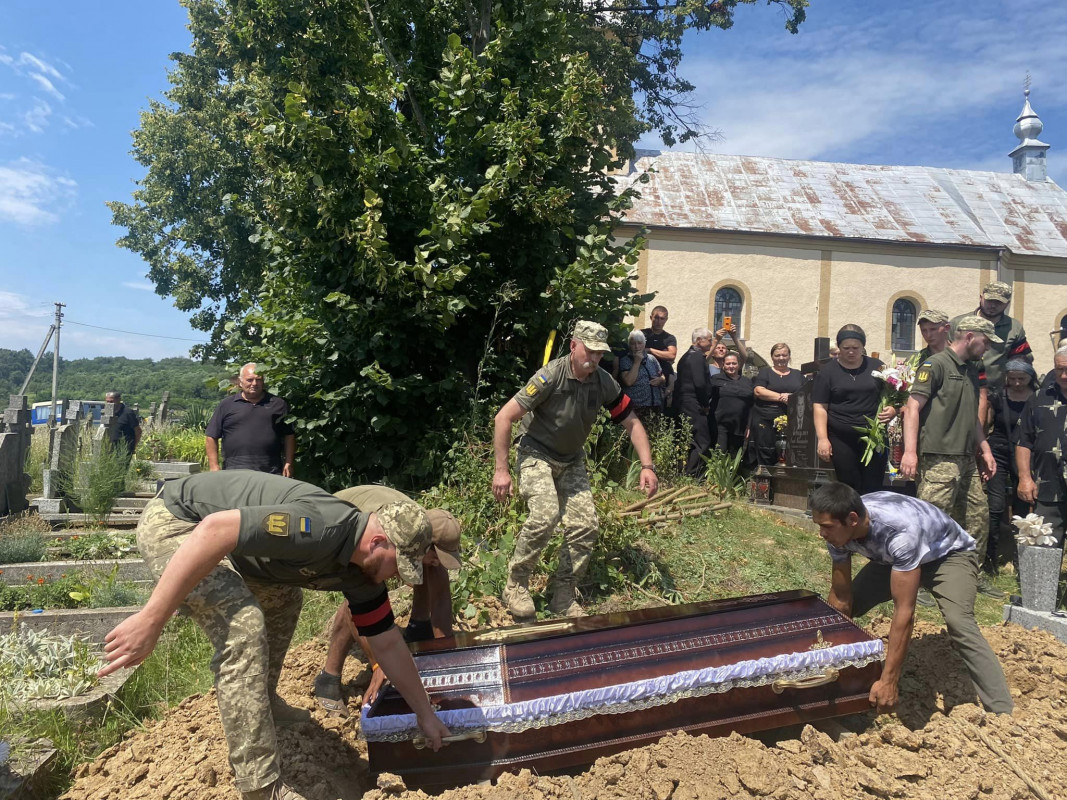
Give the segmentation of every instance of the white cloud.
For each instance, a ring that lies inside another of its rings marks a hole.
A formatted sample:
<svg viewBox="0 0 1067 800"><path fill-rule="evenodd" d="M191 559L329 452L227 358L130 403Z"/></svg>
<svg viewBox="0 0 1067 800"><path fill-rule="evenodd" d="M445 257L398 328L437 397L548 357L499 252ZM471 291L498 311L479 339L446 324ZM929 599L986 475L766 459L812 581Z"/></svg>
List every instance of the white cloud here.
<svg viewBox="0 0 1067 800"><path fill-rule="evenodd" d="M26 348L36 351L48 330L49 320L53 313L54 308L43 303L33 304L26 297L12 292L0 291L0 341L4 341L4 347L10 349L19 349Z"/></svg>
<svg viewBox="0 0 1067 800"><path fill-rule="evenodd" d="M155 286L148 282L122 282L122 286L132 289L141 291L152 292L155 290Z"/></svg>
<svg viewBox="0 0 1067 800"><path fill-rule="evenodd" d="M48 78L43 75L36 73L32 73L28 76L49 94L61 101L65 100L65 96L60 92Z"/></svg>
<svg viewBox="0 0 1067 800"><path fill-rule="evenodd" d="M42 134L50 124L54 109L42 98L47 97L59 104L62 113L67 100L65 92L59 87L73 87L67 75L71 70L64 65L65 72L54 64L35 54L24 51L14 57L0 47L0 65L7 66L24 85L21 95L7 90L0 96L8 105L0 111L0 133L15 136L25 133ZM59 117L68 128L88 127L90 123L75 112L68 112Z"/></svg>
<svg viewBox="0 0 1067 800"><path fill-rule="evenodd" d="M47 125L52 113L51 105L44 101L35 97L33 107L22 113L21 118L26 128L35 133L42 133Z"/></svg>
<svg viewBox="0 0 1067 800"><path fill-rule="evenodd" d="M55 222L59 219L58 212L67 206L76 193L77 185L71 178L56 174L44 164L25 158L21 158L5 165L0 165L0 222L12 222L16 224L29 226Z"/></svg>

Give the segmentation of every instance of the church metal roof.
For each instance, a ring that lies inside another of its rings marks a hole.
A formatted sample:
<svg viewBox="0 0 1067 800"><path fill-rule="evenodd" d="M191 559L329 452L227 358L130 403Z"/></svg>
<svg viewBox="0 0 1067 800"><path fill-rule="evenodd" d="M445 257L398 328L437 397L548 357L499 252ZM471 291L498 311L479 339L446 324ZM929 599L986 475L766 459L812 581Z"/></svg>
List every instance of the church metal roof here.
<svg viewBox="0 0 1067 800"><path fill-rule="evenodd" d="M1052 181L1032 182L1017 174L921 167L848 164L741 156L668 152L652 155L639 153L623 183L634 183L641 195L624 217L627 222L661 227L983 247L1006 248L1013 253L1067 258L1067 193ZM649 183L636 183L637 176L652 167Z"/></svg>

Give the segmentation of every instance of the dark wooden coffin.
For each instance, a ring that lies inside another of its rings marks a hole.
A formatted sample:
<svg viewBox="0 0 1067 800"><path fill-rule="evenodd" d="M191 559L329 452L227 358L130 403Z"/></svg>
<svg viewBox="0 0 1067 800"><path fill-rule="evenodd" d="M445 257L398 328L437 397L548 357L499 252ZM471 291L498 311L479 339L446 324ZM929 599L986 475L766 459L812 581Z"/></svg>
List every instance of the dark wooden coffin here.
<svg viewBox="0 0 1067 800"><path fill-rule="evenodd" d="M868 710L868 690L880 676L884 652L881 640L874 639L810 591L787 592L529 624L419 644L414 658L431 699L456 739L436 753L425 747L408 706L391 686L363 711L362 732L368 743L371 772L400 774L410 788L436 789L494 778L504 772L528 768L543 772L587 764L602 756L647 744L678 730L715 736L749 732Z"/></svg>

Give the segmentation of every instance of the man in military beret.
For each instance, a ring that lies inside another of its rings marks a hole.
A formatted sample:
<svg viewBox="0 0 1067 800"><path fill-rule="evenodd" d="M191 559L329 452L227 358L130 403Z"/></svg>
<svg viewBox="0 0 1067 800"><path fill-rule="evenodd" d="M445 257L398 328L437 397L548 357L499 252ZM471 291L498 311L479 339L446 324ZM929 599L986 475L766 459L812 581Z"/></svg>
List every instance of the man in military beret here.
<svg viewBox="0 0 1067 800"><path fill-rule="evenodd" d="M1018 321L1005 313L1012 297L1012 287L1005 282L995 281L984 286L980 295L980 304L975 311L955 317L951 322L952 336L956 335L959 322L966 317L975 316L987 320L993 325L996 341L991 340L989 348L982 358L985 378L991 390L1002 388L1004 376L1004 366L1009 359L1018 358L1031 362L1033 358L1023 325Z"/></svg>
<svg viewBox="0 0 1067 800"><path fill-rule="evenodd" d="M344 593L357 631L368 639L383 670L416 715L420 727L436 751L449 730L434 714L411 655L395 623L384 581L396 575L409 584L422 583L424 564L438 559L429 522L419 505L395 502L369 514L316 487L280 476L245 469L200 473L168 483L145 508L137 529L138 547L158 582L144 608L115 627L105 638L105 665L100 676L141 663L151 654L167 620L180 608L195 619L215 647L212 662L218 703L238 789L246 800L303 800L282 780L274 724L295 724L310 718L308 712L288 706L276 694L277 681L302 605L301 587Z"/></svg>
<svg viewBox="0 0 1067 800"><path fill-rule="evenodd" d="M548 609L553 613L572 617L584 613L576 598L577 583L585 573L599 529L585 463L584 443L602 407L608 411L612 421L625 426L641 463L640 486L650 498L657 491L658 483L647 435L619 384L598 365L603 354L609 350L607 329L593 321L577 321L568 354L546 364L497 412L494 429L495 472L493 479L494 497L503 503L512 492L509 452L513 424L520 421L517 456L519 488L528 505L529 515L519 534L511 560L503 599L514 618L529 619L536 613L528 587L529 576L561 519L564 526L564 541L559 551L554 593Z"/></svg>
<svg viewBox="0 0 1067 800"><path fill-rule="evenodd" d="M972 362L980 359L991 343L1002 343L991 322L979 316L969 316L957 321L955 336L945 349L925 360L918 366L904 416L904 455L900 466L904 477L918 479L917 496L948 514L976 540L978 565L984 562L988 536L988 507L982 483L996 472L996 464L978 415L979 379L978 370Z"/></svg>
<svg viewBox="0 0 1067 800"><path fill-rule="evenodd" d="M408 643L451 636L453 623L449 572L460 568L459 552L461 525L451 513L443 509L427 509L425 513L432 530L434 561L423 565L423 581L413 587L409 621L403 635ZM343 601L331 622L328 651L324 667L314 682L315 696L320 705L333 715L347 716L347 707L342 689L341 678L344 664L353 644L358 641L371 667L371 681L364 697L365 702L371 702L384 682L384 675L366 638L357 634L352 625L352 617L348 602ZM377 512L387 505L399 503L416 504L404 494L389 487L378 485L362 485L335 492L335 496L368 513Z"/></svg>

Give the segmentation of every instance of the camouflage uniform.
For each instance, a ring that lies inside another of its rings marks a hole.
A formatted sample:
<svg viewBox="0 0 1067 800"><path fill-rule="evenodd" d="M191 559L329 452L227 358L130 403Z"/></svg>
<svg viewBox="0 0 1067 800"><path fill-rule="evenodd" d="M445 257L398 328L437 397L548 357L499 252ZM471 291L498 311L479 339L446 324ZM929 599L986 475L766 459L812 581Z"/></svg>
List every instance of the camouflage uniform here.
<svg viewBox="0 0 1067 800"><path fill-rule="evenodd" d="M207 635L215 651L211 663L220 713L238 790L253 791L276 781L281 774L269 697L275 693L283 662L302 607L302 591L299 587L256 582L242 577L227 557L209 573L187 597L180 610L192 617ZM166 507L162 498L155 498L145 507L137 529L137 545L157 581L181 543L190 535L198 523L178 519Z"/></svg>
<svg viewBox="0 0 1067 800"><path fill-rule="evenodd" d="M984 560L988 541L988 506L983 484L977 470L974 456L924 455L920 456L917 497L944 511L966 530L976 541L976 553L980 564Z"/></svg>
<svg viewBox="0 0 1067 800"><path fill-rule="evenodd" d="M557 462L521 448L518 453L518 487L528 506L529 515L518 537L513 556L509 563L509 573L518 581L525 583L544 550L558 523L562 520L564 527L564 542L558 553L557 591L567 587L574 587L586 571L598 531L598 521L584 460L568 463Z"/></svg>

